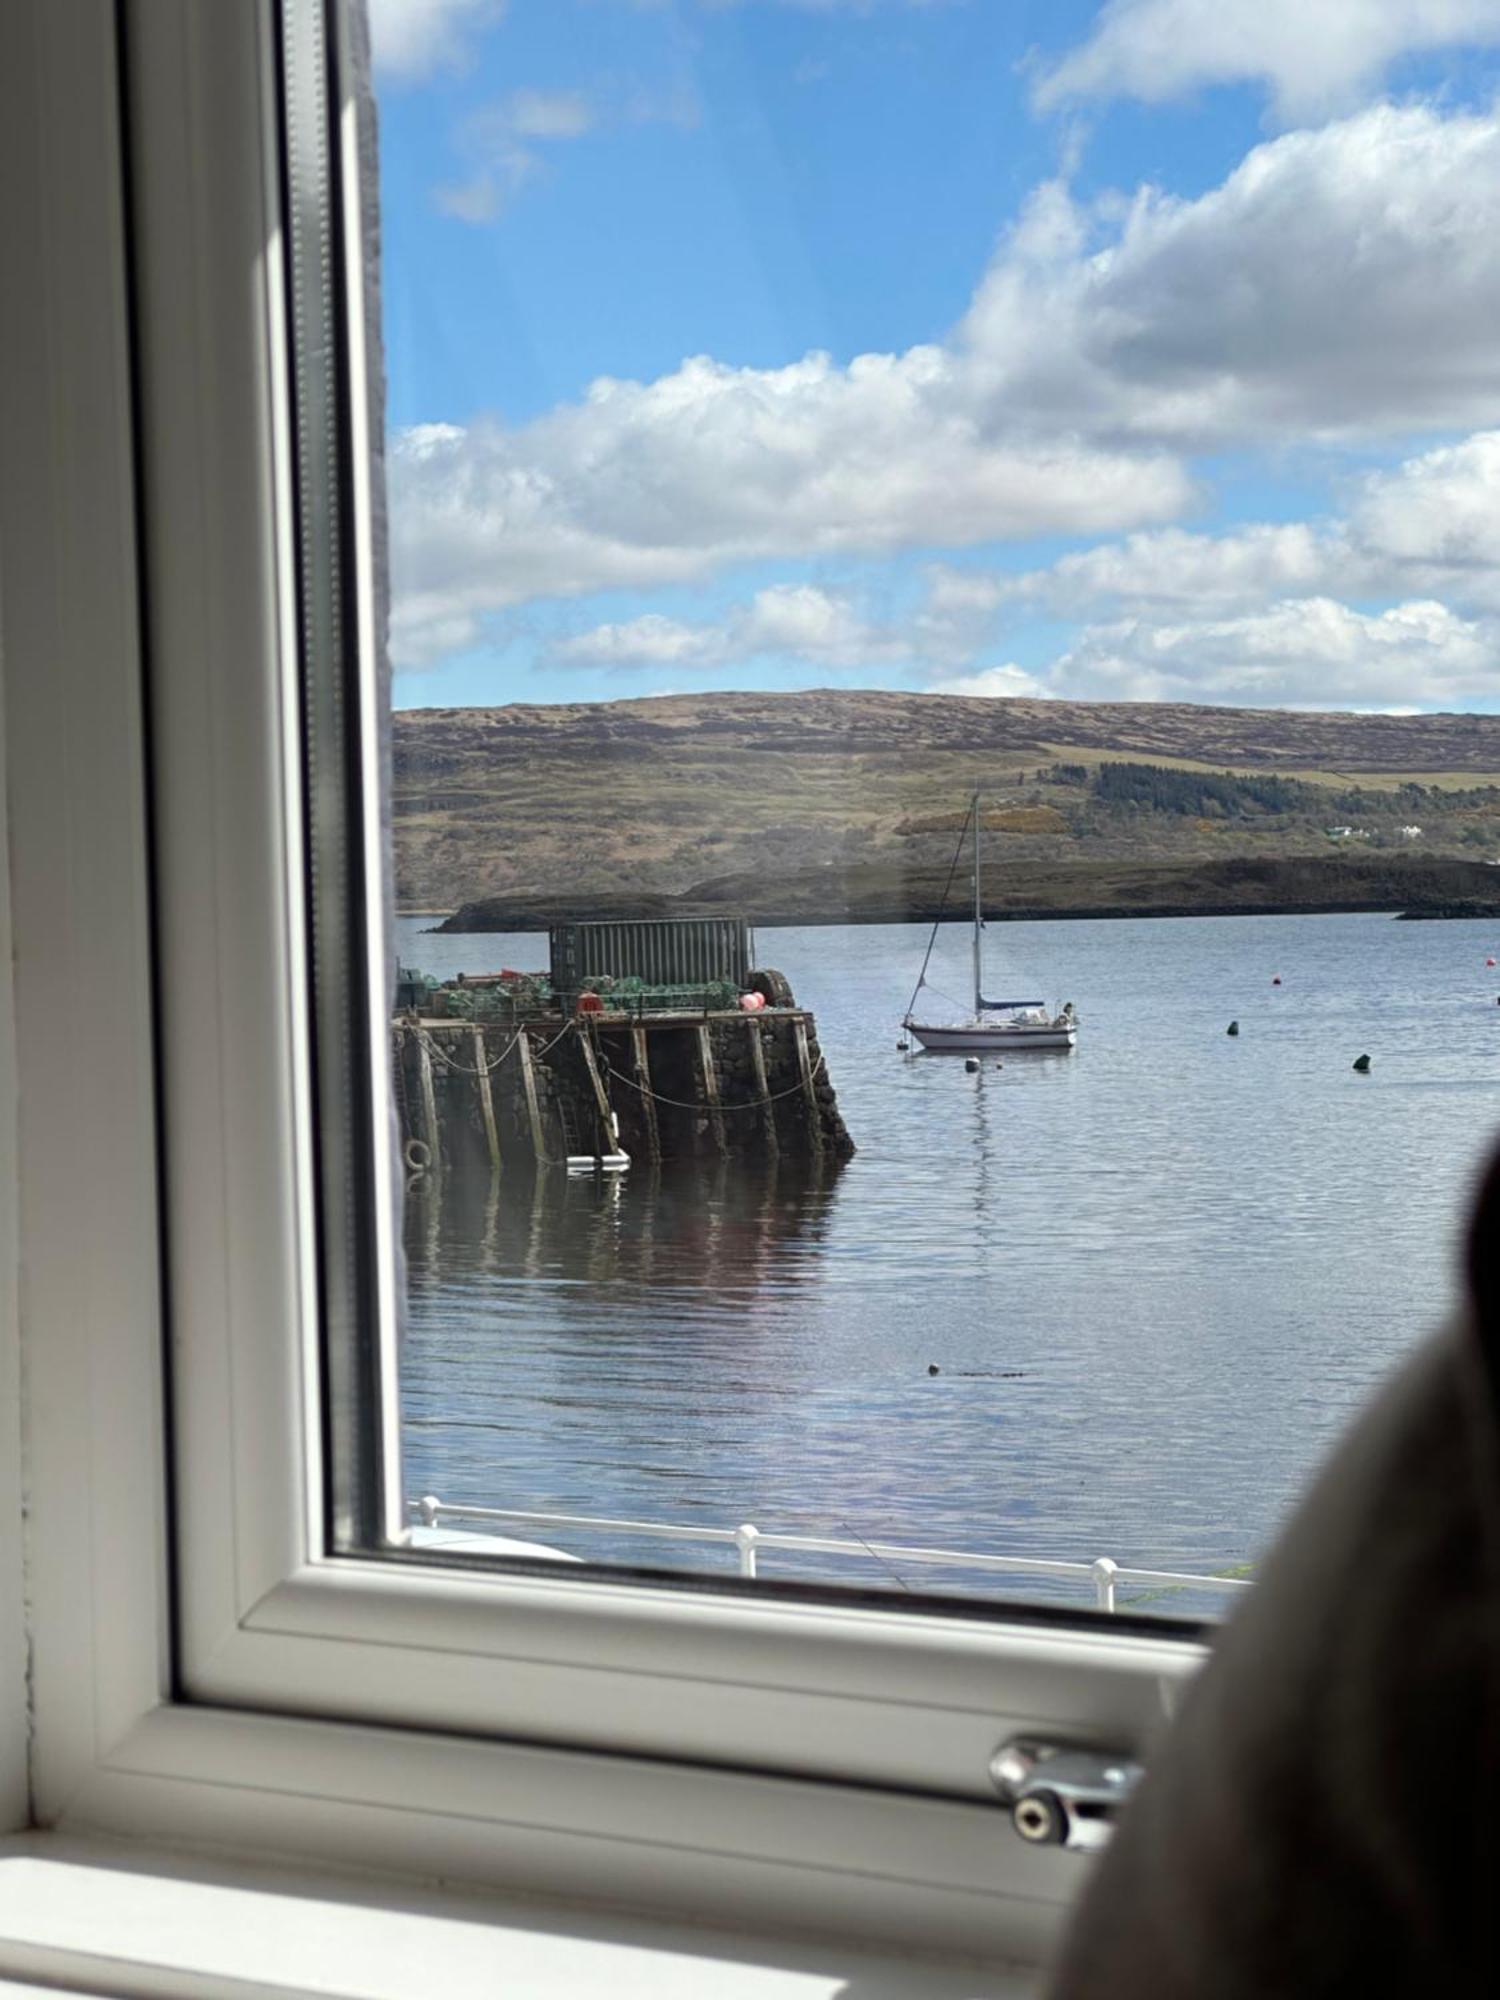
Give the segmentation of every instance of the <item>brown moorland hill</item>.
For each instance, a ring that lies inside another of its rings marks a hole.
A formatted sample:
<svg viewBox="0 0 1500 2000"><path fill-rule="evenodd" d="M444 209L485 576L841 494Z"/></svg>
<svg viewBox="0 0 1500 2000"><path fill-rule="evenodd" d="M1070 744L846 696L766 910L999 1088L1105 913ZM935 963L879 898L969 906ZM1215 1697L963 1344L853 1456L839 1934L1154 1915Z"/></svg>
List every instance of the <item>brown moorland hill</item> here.
<svg viewBox="0 0 1500 2000"><path fill-rule="evenodd" d="M984 789L997 896L1010 908L1383 907L1440 893L1429 863L1444 859L1442 898L1465 905L1491 892L1479 867L1500 856L1500 716L1388 716L1158 704L1073 703L819 689L796 694L721 693L612 702L399 711L393 730L398 897L402 908L444 911L489 902L468 921L543 923L552 914L724 906L724 886L765 922L776 904L828 920L919 911L951 857L954 823L975 786ZM1222 870L1228 862L1254 863L1262 874L1228 892ZM1333 825L1349 825L1348 850L1334 851ZM1153 766L1161 780L1130 780L1132 766Z"/></svg>

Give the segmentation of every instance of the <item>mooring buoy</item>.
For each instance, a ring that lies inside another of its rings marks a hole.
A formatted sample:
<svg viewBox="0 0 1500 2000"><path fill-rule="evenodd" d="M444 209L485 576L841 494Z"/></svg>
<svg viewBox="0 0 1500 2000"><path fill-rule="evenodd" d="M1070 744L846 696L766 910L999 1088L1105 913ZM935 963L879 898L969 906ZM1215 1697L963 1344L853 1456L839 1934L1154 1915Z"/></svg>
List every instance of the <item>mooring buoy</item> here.
<svg viewBox="0 0 1500 2000"><path fill-rule="evenodd" d="M1369 1073L1371 1066L1371 1056L1367 1053L1362 1053L1354 1062L1352 1067L1355 1072L1363 1074Z"/></svg>
<svg viewBox="0 0 1500 2000"><path fill-rule="evenodd" d="M1282 982L1280 975L1274 975L1271 981L1272 987L1277 987L1281 986Z"/></svg>
<svg viewBox="0 0 1500 2000"><path fill-rule="evenodd" d="M1226 1030L1227 1036L1236 1037L1240 1034L1240 1025L1238 1020L1233 1020L1228 1026Z"/></svg>
<svg viewBox="0 0 1500 2000"><path fill-rule="evenodd" d="M929 1364L928 1371L929 1376L937 1376L940 1372L939 1364Z"/></svg>
<svg viewBox="0 0 1500 2000"><path fill-rule="evenodd" d="M899 1052L908 1052L910 1047L909 1041L903 1039L896 1042L896 1050Z"/></svg>
<svg viewBox="0 0 1500 2000"><path fill-rule="evenodd" d="M974 1056L968 1056L965 1062L965 1068L968 1073L977 1073L980 1068L980 1063L978 1058Z"/></svg>

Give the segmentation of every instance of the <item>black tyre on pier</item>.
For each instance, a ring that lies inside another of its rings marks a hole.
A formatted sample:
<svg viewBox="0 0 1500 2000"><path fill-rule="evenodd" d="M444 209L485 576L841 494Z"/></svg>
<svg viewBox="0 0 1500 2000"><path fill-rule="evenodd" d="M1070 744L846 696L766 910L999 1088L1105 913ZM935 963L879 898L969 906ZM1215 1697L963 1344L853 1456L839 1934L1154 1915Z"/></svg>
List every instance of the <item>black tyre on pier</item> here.
<svg viewBox="0 0 1500 2000"><path fill-rule="evenodd" d="M796 1005L789 981L783 973L774 969L757 969L749 973L748 990L759 994L769 1007L790 1007Z"/></svg>

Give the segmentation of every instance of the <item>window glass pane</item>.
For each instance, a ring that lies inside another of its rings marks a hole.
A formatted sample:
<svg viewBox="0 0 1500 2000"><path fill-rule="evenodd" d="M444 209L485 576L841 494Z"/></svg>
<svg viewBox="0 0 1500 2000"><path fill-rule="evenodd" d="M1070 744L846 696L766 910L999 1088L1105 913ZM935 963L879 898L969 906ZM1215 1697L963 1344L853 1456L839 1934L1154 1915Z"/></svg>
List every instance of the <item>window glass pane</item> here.
<svg viewBox="0 0 1500 2000"><path fill-rule="evenodd" d="M959 1595L1214 1615L1233 1599L1331 1436L1444 1307L1463 1194L1495 1119L1500 723L1495 717L1497 159L1490 26L1410 20L1347 44L1269 11L1229 47L1215 6L661 0L371 0L389 552L396 989L389 1027L404 1182L400 1461L415 1545Z"/></svg>

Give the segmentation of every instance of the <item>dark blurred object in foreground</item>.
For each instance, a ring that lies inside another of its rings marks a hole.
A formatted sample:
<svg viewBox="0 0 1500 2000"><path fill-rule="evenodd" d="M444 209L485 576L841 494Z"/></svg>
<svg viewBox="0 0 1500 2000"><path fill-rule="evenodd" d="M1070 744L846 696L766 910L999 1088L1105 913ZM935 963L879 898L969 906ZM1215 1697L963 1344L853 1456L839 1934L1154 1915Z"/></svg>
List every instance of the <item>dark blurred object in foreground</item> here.
<svg viewBox="0 0 1500 2000"><path fill-rule="evenodd" d="M1046 1990L1050 2000L1286 2000L1328 1995L1490 1996L1500 1991L1500 1932L1494 1920L1500 1740L1500 1154L1483 1185L1469 1239L1466 1301L1450 1325L1409 1363L1337 1449L1265 1565L1261 1583L1229 1626L1161 1747L1083 1898Z"/></svg>

